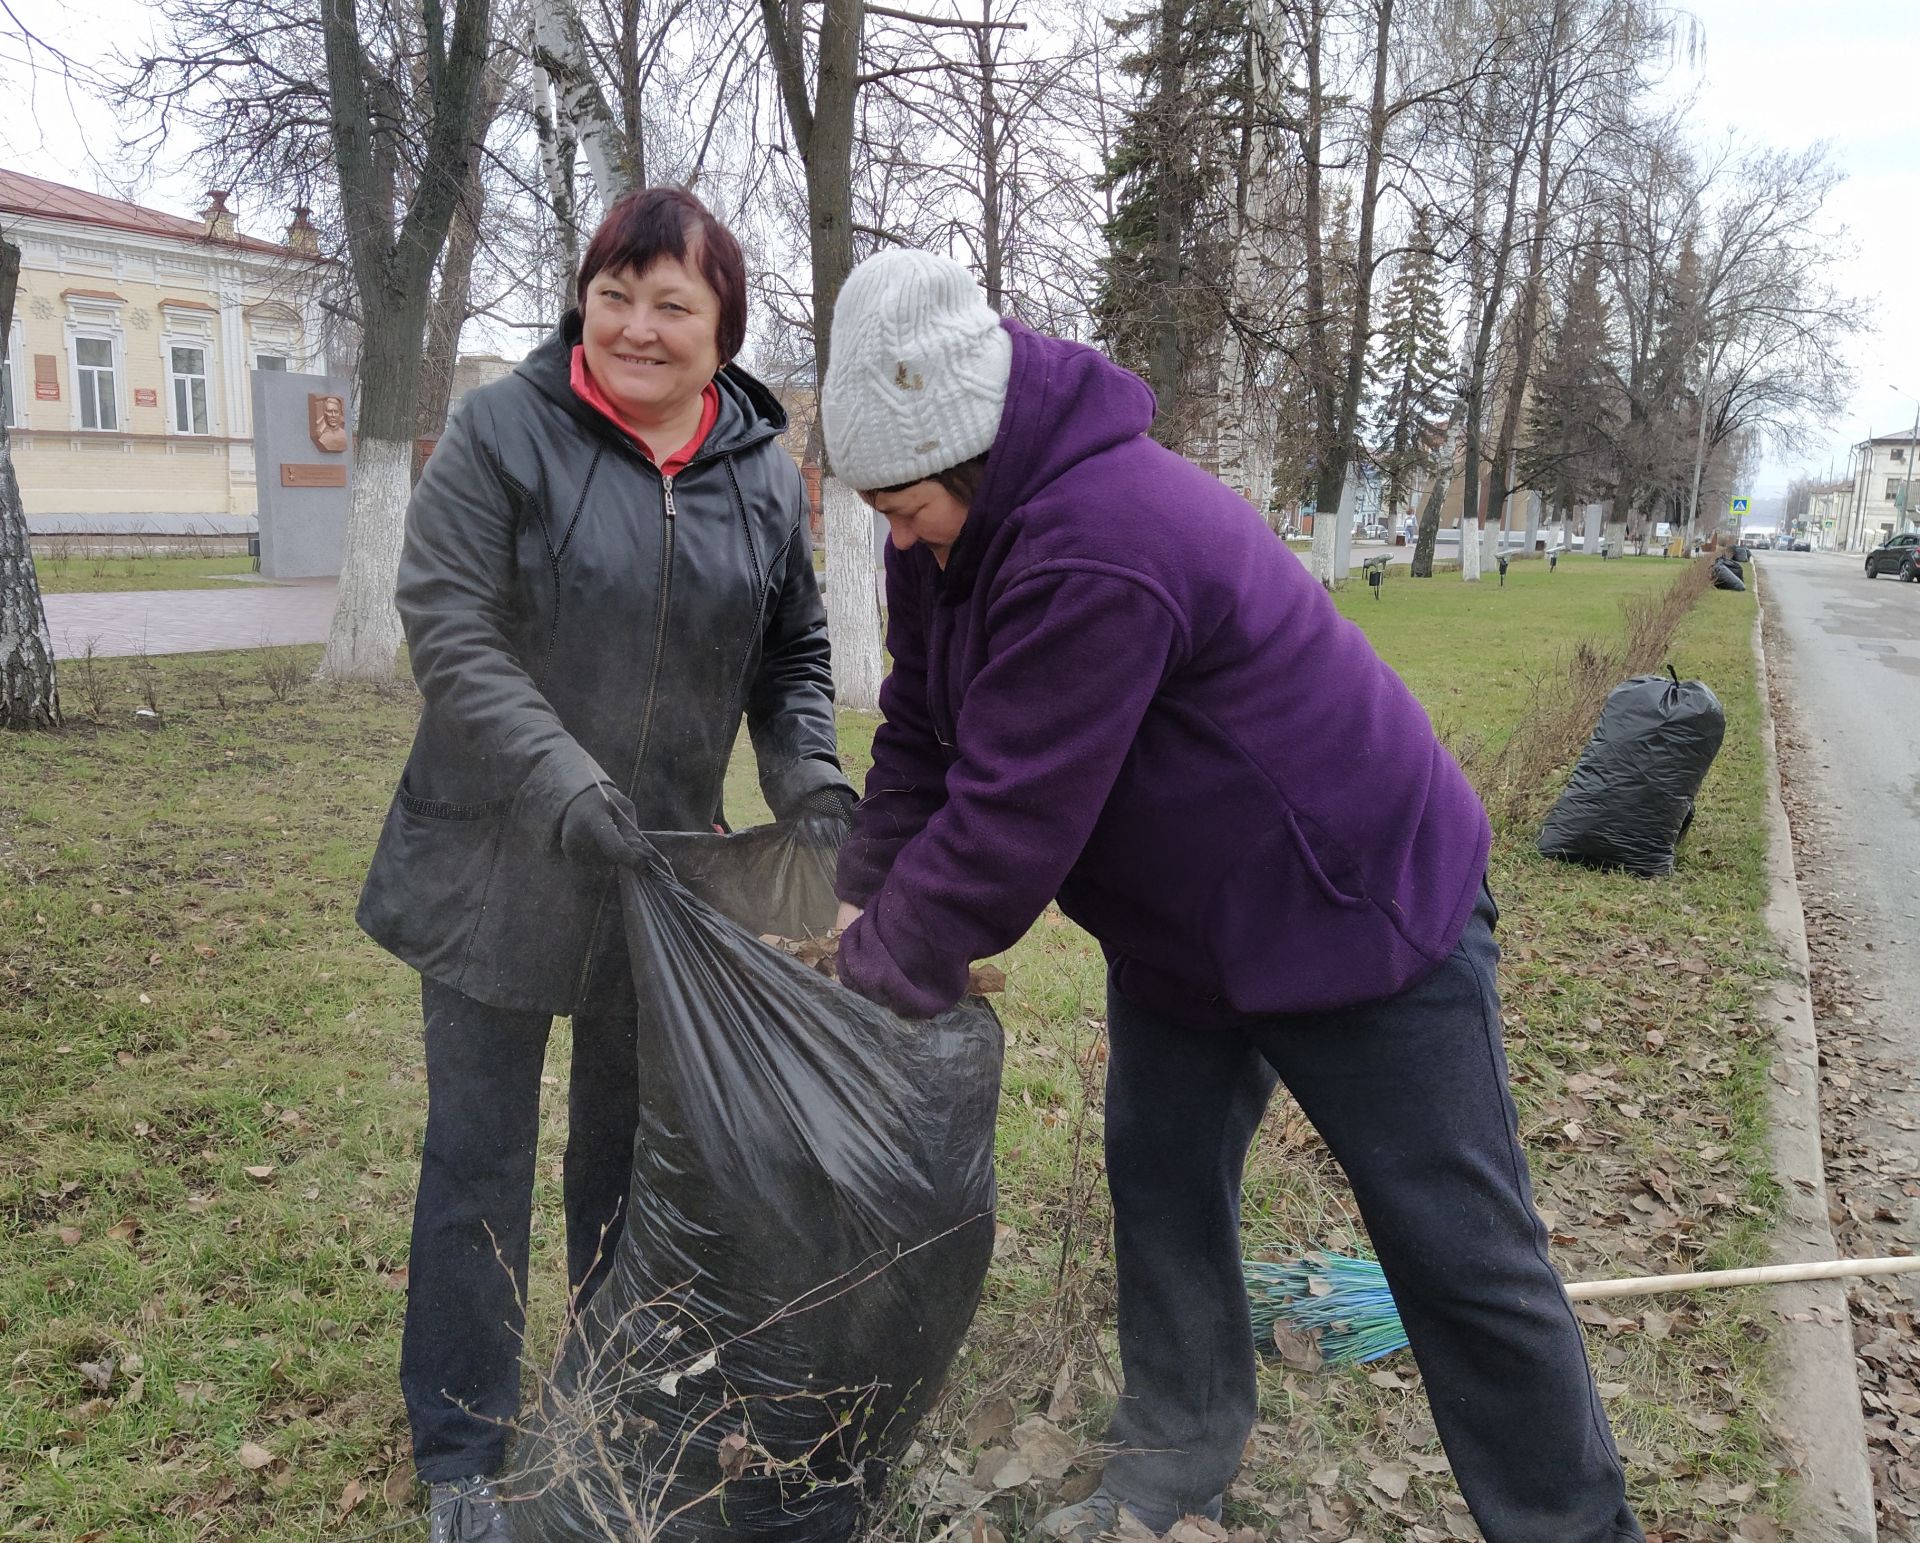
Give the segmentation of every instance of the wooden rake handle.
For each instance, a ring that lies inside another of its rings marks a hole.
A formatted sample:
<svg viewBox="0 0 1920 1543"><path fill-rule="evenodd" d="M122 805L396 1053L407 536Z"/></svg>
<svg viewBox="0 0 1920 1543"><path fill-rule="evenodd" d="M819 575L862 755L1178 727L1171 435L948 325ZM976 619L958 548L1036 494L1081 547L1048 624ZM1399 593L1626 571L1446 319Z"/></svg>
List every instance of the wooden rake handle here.
<svg viewBox="0 0 1920 1543"><path fill-rule="evenodd" d="M1859 1277L1886 1276L1920 1272L1920 1256L1851 1260L1811 1261L1734 1269L1573 1283L1566 1285L1566 1296L1575 1301L1647 1295L1670 1292Z"/></svg>

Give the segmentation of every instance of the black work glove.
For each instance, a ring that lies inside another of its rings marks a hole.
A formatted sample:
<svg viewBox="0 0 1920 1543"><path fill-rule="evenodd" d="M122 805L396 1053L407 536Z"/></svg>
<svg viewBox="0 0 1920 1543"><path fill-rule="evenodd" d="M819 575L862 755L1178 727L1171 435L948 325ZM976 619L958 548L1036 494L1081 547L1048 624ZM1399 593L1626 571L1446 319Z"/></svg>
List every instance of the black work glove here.
<svg viewBox="0 0 1920 1543"><path fill-rule="evenodd" d="M564 854L572 861L615 866L636 866L645 859L647 846L639 831L637 814L629 799L618 789L606 784L595 784L574 797L563 811L559 839Z"/></svg>
<svg viewBox="0 0 1920 1543"><path fill-rule="evenodd" d="M849 785L841 783L824 786L807 795L799 805L794 817L795 839L802 845L815 848L837 849L851 832L853 812L858 797Z"/></svg>

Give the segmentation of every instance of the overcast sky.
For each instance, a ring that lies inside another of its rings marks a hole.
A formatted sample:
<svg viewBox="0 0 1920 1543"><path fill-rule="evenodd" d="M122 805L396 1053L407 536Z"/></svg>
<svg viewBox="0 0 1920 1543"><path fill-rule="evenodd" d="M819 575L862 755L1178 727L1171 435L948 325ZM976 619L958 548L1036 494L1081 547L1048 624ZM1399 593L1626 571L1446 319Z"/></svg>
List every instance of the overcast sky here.
<svg viewBox="0 0 1920 1543"><path fill-rule="evenodd" d="M1790 150L1825 139L1846 178L1829 205L1835 228L1845 227L1839 273L1841 285L1873 302L1873 324L1851 349L1856 387L1846 412L1822 433L1822 448L1802 457L1772 460L1757 479L1755 495L1776 492L1795 471L1843 468L1847 446L1867 434L1909 429L1920 397L1920 139L1909 81L1920 58L1920 5L1904 0L1694 0L1688 8L1705 29L1705 55L1696 65L1676 67L1668 90L1694 93L1696 134L1707 142L1728 132ZM0 166L108 192L96 158L112 161L115 132L110 116L43 70L31 79L33 112L0 113ZM82 7L60 0L10 0L25 24L84 60L100 56L113 42L133 51L151 29L148 8L131 0L96 0ZM196 212L204 189L188 177L139 189L140 201L182 213ZM0 34L0 89L12 108L29 79L20 43ZM241 206L242 227L257 235L277 234L249 220Z"/></svg>

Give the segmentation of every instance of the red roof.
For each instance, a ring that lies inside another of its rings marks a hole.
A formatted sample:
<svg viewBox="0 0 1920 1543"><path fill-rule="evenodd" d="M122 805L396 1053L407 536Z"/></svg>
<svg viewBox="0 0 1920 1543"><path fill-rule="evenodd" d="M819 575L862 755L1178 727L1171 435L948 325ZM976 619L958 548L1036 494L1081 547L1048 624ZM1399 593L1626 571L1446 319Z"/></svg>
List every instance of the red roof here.
<svg viewBox="0 0 1920 1543"><path fill-rule="evenodd" d="M280 244L243 236L227 239L209 238L202 221L174 215L0 168L0 214L29 215L99 227L106 227L204 245L233 246L260 253L296 257L301 255Z"/></svg>

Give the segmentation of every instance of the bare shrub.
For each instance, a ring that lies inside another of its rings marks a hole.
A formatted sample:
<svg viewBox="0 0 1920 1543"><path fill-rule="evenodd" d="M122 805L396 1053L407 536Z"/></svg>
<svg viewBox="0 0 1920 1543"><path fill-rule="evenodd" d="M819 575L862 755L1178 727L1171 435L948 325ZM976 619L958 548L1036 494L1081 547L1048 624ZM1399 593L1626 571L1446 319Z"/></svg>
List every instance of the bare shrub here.
<svg viewBox="0 0 1920 1543"><path fill-rule="evenodd" d="M257 667L259 676L275 703L284 703L290 700L300 688L305 678L296 649L288 646L273 644L263 636L257 651Z"/></svg>

